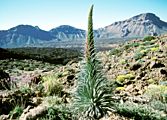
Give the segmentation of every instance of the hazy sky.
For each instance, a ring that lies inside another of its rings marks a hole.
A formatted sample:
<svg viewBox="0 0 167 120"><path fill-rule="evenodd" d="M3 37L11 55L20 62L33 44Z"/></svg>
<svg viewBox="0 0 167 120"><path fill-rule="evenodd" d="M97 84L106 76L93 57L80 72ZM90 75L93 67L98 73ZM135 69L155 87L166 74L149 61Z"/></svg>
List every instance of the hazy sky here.
<svg viewBox="0 0 167 120"><path fill-rule="evenodd" d="M0 0L0 30L5 30L20 24L27 24L35 26L39 26L41 28L45 30L49 30L60 25L70 25L78 28L87 29L87 17L88 11L92 3L93 5L94 3L94 27L95 29L109 25L114 22L127 19L137 14L149 12L154 13L158 16L163 20L167 22L167 0Z"/></svg>

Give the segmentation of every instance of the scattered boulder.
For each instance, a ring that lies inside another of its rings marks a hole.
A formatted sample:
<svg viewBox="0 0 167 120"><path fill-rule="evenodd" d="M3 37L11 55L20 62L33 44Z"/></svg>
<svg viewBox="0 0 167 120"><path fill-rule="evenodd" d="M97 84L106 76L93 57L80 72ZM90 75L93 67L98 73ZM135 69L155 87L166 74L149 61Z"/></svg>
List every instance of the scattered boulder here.
<svg viewBox="0 0 167 120"><path fill-rule="evenodd" d="M145 61L143 66L142 69L144 70L149 66L150 62L149 61Z"/></svg>
<svg viewBox="0 0 167 120"><path fill-rule="evenodd" d="M167 69L162 68L161 70L160 68L160 73L163 75L167 76Z"/></svg>
<svg viewBox="0 0 167 120"><path fill-rule="evenodd" d="M130 70L134 70L132 71L138 70L141 66L141 64L137 63L133 64L130 68Z"/></svg>
<svg viewBox="0 0 167 120"><path fill-rule="evenodd" d="M150 67L151 69L154 68L159 68L164 67L166 66L162 63L157 61L153 61L150 63Z"/></svg>
<svg viewBox="0 0 167 120"><path fill-rule="evenodd" d="M106 63L105 68L104 66L105 71L109 71L111 68L111 63Z"/></svg>
<svg viewBox="0 0 167 120"><path fill-rule="evenodd" d="M8 120L9 119L9 115L4 115L4 114L0 116L0 120Z"/></svg>
<svg viewBox="0 0 167 120"><path fill-rule="evenodd" d="M19 120L35 120L39 117L43 116L47 111L47 106L45 106L42 104L36 107L31 109L31 108L29 105L26 109L25 111L24 109L24 111L20 117Z"/></svg>
<svg viewBox="0 0 167 120"><path fill-rule="evenodd" d="M42 103L43 99L40 97L35 97L32 99L32 103L36 105L38 105Z"/></svg>
<svg viewBox="0 0 167 120"><path fill-rule="evenodd" d="M73 75L68 75L66 78L65 84L67 84L71 86L74 85L74 80L73 80L75 77L75 75L71 74Z"/></svg>
<svg viewBox="0 0 167 120"><path fill-rule="evenodd" d="M129 92L132 92L134 87L134 85L132 84L130 85L128 85L125 90Z"/></svg>
<svg viewBox="0 0 167 120"><path fill-rule="evenodd" d="M22 111L25 113L27 113L31 108L32 110L33 106L29 106L31 105L27 106L27 108Z"/></svg>
<svg viewBox="0 0 167 120"><path fill-rule="evenodd" d="M76 75L68 75L67 77L67 81L73 80L75 76Z"/></svg>

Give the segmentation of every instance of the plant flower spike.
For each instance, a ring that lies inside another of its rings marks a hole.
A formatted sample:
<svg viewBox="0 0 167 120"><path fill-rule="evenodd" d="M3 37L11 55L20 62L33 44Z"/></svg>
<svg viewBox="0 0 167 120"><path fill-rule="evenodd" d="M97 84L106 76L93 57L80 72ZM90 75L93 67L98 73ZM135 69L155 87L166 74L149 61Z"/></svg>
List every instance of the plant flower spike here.
<svg viewBox="0 0 167 120"><path fill-rule="evenodd" d="M97 59L96 53L94 47L93 25L93 18L92 20L93 12L93 5L92 5L89 13L88 22L88 30L86 42L85 47L85 54L84 63L81 67L81 69L79 73L78 80L77 89L75 94L75 98L74 105L80 119L93 120L97 120L105 116L110 109L112 105L111 102L111 92L108 86L108 82L107 80L103 75L102 71L102 67L100 63Z"/></svg>

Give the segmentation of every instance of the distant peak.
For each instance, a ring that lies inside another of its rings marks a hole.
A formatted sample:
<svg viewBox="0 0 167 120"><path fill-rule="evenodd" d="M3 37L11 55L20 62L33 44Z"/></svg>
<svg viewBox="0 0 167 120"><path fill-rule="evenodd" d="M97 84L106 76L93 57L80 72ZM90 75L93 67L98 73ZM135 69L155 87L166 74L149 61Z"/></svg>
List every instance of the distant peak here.
<svg viewBox="0 0 167 120"><path fill-rule="evenodd" d="M137 15L131 18L131 19L136 20L149 20L154 21L155 20L159 20L161 19L154 14L152 13L143 13L138 15Z"/></svg>
<svg viewBox="0 0 167 120"><path fill-rule="evenodd" d="M24 25L22 24L20 25L15 26L18 28L27 27L34 27L30 25Z"/></svg>
<svg viewBox="0 0 167 120"><path fill-rule="evenodd" d="M157 16L153 13L143 13L139 15L151 16Z"/></svg>
<svg viewBox="0 0 167 120"><path fill-rule="evenodd" d="M21 29L34 28L34 27L30 25L26 25L20 24L22 25L18 25L14 27L9 29L10 30L16 30Z"/></svg>
<svg viewBox="0 0 167 120"><path fill-rule="evenodd" d="M35 28L39 30L40 29L39 26L35 26Z"/></svg>
<svg viewBox="0 0 167 120"><path fill-rule="evenodd" d="M68 25L61 25L56 28L75 28L75 27Z"/></svg>
<svg viewBox="0 0 167 120"><path fill-rule="evenodd" d="M37 26L28 25L24 25L20 24L22 25L18 25L12 28L8 29L10 32L10 30L14 32L15 30L15 32L18 31L16 32L29 31L41 31L41 29Z"/></svg>
<svg viewBox="0 0 167 120"><path fill-rule="evenodd" d="M50 30L50 31L54 31L57 30L55 31L59 30L58 31L71 30L71 31L76 30L83 30L69 25L62 25L60 26L59 26Z"/></svg>

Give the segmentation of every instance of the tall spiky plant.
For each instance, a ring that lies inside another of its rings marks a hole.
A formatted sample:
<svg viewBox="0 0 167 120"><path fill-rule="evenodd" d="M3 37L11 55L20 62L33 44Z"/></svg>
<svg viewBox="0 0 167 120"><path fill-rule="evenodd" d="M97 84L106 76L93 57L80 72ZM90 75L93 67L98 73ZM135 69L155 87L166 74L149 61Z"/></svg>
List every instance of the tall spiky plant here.
<svg viewBox="0 0 167 120"><path fill-rule="evenodd" d="M86 42L85 46L86 44L85 49L85 55L86 61L87 63L90 59L95 57L94 42L93 27L93 17L92 19L93 13L93 5L92 5L89 13L88 20L88 29Z"/></svg>
<svg viewBox="0 0 167 120"><path fill-rule="evenodd" d="M79 116L83 118L84 119L98 119L102 117L107 114L107 113L110 109L111 105L111 93L108 88L108 83L102 72L102 68L99 61L97 59L96 53L94 47L93 25L92 12L93 14L93 6L92 4L90 11L88 19L88 30L86 42L85 47L85 54L84 63L82 64L80 72L79 72L77 89L75 93L74 105L75 109Z"/></svg>

